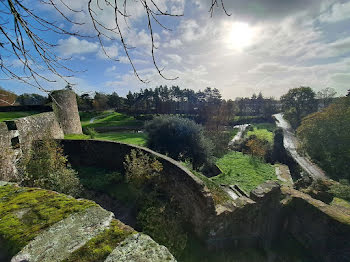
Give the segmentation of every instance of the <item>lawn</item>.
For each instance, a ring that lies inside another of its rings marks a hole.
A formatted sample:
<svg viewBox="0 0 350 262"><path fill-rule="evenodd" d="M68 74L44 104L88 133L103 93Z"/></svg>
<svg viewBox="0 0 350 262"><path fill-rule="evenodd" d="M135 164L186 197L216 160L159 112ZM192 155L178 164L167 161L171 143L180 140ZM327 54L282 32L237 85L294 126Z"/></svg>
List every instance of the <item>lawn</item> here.
<svg viewBox="0 0 350 262"><path fill-rule="evenodd" d="M124 132L110 132L108 133L97 133L95 139L107 140L121 142L136 145L145 146L146 144L147 135L144 133ZM65 139L89 139L91 138L87 135L82 134L84 135L65 135Z"/></svg>
<svg viewBox="0 0 350 262"><path fill-rule="evenodd" d="M97 111L85 112L79 112L81 122L82 126L84 126L90 123L90 120L95 117L97 119L105 118L106 117L114 113L114 111L110 110L106 111L99 112Z"/></svg>
<svg viewBox="0 0 350 262"><path fill-rule="evenodd" d="M10 120L18 118L26 117L31 115L38 114L38 112L32 111L24 111L20 112L0 112L0 122L7 121L5 120Z"/></svg>
<svg viewBox="0 0 350 262"><path fill-rule="evenodd" d="M276 128L276 127L274 124L270 123L262 123L258 124L254 124L253 127L253 131L248 131L246 135L246 137L250 137L250 136L254 135L259 139L263 140L267 140L268 142L273 143L274 137L274 133L273 133Z"/></svg>
<svg viewBox="0 0 350 262"><path fill-rule="evenodd" d="M125 114L114 112L105 111L98 115L95 115L87 119L87 115L81 115L82 122L82 126L85 127L123 127L121 126L128 127L142 127L143 123L143 122L135 119L134 117L125 115ZM92 117L97 117L97 119L92 123L89 122Z"/></svg>
<svg viewBox="0 0 350 262"><path fill-rule="evenodd" d="M237 184L244 190L248 193L259 185L263 183L268 180L277 180L275 172L275 167L260 160L252 157L248 155L245 155L240 152L231 152L216 161L216 163L223 173L211 179L218 184L229 185Z"/></svg>

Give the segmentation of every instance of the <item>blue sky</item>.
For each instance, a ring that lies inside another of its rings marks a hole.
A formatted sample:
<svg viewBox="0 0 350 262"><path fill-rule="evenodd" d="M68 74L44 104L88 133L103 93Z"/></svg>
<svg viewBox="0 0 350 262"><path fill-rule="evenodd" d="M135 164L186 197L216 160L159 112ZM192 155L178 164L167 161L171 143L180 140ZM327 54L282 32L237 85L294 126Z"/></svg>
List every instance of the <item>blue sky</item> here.
<svg viewBox="0 0 350 262"><path fill-rule="evenodd" d="M147 84L141 83L134 75L119 41L103 40L108 54L120 62L109 60L103 53L97 39L45 33L44 37L57 45L54 50L62 58L72 58L65 64L78 72L70 79L78 93L100 91L108 93L115 92L124 96L129 90L133 91L148 87L155 87L161 84L172 85L199 90L209 86L217 88L222 92L225 98L234 98L240 96L248 96L261 91L267 96L279 97L292 87L309 86L317 91L326 87L334 87L339 95L343 95L350 87L350 1L312 0L296 0L292 1L272 0L224 0L226 8L232 16L227 16L220 9L216 10L212 18L208 12L211 2L207 0L160 0L156 1L161 9L178 14L184 12L184 17L167 17L161 18L162 23L173 30L168 32L154 23L157 62L167 77L179 77L174 81L163 80L157 73L152 63L150 53L150 40L147 27L145 13L139 0L129 0L128 7L131 15L128 19L129 29L122 21L121 25L127 44L136 47L129 52L142 78L151 81ZM89 17L86 13L87 0L66 1L74 9L81 9L85 12L75 13L61 7L67 17L75 21L86 23L79 26L68 23L53 10L35 1L28 1L40 16L57 21L59 26L68 30L77 30L84 34L93 35L94 31ZM0 80L0 86L18 93L39 92L35 88L23 85L13 80ZM114 18L112 10L106 5L103 11L96 8L97 18L105 25L113 26ZM59 80L57 84L41 83L48 89L56 89L64 87L65 83ZM9 57L8 61L12 63L14 68L19 65L15 57Z"/></svg>

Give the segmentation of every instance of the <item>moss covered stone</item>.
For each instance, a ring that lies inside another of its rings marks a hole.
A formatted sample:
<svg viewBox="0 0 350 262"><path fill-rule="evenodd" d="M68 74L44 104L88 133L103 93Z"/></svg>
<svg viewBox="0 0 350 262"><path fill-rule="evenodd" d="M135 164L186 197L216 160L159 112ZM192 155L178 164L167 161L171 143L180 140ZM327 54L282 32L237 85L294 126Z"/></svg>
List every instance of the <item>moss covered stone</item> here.
<svg viewBox="0 0 350 262"><path fill-rule="evenodd" d="M119 221L114 219L111 223L109 228L104 231L100 234L90 240L83 246L70 255L72 256L63 261L68 262L95 262L104 261L110 253L114 250L116 246L126 238L132 234L137 233L130 227L125 225Z"/></svg>
<svg viewBox="0 0 350 262"><path fill-rule="evenodd" d="M82 211L97 204L91 201L83 200L77 200L71 197L50 191L34 188L19 187L15 185L0 186L0 238L4 243L4 248L9 255L13 255L20 251L26 244L33 239L43 230L74 213Z"/></svg>

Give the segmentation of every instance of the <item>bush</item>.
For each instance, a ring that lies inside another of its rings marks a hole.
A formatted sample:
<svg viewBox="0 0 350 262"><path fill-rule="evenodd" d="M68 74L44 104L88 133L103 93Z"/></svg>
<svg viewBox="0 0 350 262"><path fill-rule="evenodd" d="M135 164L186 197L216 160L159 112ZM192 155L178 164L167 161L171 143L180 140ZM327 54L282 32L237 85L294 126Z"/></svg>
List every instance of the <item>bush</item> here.
<svg viewBox="0 0 350 262"><path fill-rule="evenodd" d="M260 139L255 136L256 135L251 135L246 142L244 147L243 149L243 153L246 153L258 158L263 159L265 160L267 157L271 152L272 148L272 146L270 142L264 139Z"/></svg>
<svg viewBox="0 0 350 262"><path fill-rule="evenodd" d="M128 155L126 155L124 165L126 172L126 181L137 189L141 189L149 185L154 183L156 178L160 177L160 173L163 169L162 165L159 161L152 157L146 154L139 150L131 150L131 153Z"/></svg>
<svg viewBox="0 0 350 262"><path fill-rule="evenodd" d="M68 160L63 154L63 150L57 142L51 139L45 139L42 141L38 141L32 145L32 147L30 151L22 157L19 168L22 178L22 184L25 186L36 187L40 187L45 189L52 190L62 193L68 194L76 197L81 191L81 186L76 171L69 167L67 167Z"/></svg>
<svg viewBox="0 0 350 262"><path fill-rule="evenodd" d="M344 180L340 180L340 183L336 183L331 186L329 192L332 193L335 197L340 198L345 200L350 201L350 184L347 180L343 179Z"/></svg>
<svg viewBox="0 0 350 262"><path fill-rule="evenodd" d="M350 181L350 150L350 97L347 98L340 98L337 103L333 104L321 111L310 115L303 119L301 126L297 130L298 137L300 138L302 147L315 162L316 162L326 171L327 175L334 179L347 179Z"/></svg>
<svg viewBox="0 0 350 262"><path fill-rule="evenodd" d="M90 136L90 139L94 139L98 133L96 133L98 132L94 130L96 129L89 127L84 127L83 129L83 133L86 135Z"/></svg>
<svg viewBox="0 0 350 262"><path fill-rule="evenodd" d="M218 158L219 158L226 154L229 150L228 145L230 141L232 138L231 132L225 131L206 131L205 134L206 137L210 139L213 145L213 155Z"/></svg>
<svg viewBox="0 0 350 262"><path fill-rule="evenodd" d="M195 123L194 121L174 116L160 116L162 117L157 117L153 120L146 123L145 128L148 135L148 139L147 143L148 147L160 153L167 154L171 157L177 160L185 160L190 159L192 162L195 169L199 169L204 164L212 161L212 144L209 140L205 138L202 126Z"/></svg>

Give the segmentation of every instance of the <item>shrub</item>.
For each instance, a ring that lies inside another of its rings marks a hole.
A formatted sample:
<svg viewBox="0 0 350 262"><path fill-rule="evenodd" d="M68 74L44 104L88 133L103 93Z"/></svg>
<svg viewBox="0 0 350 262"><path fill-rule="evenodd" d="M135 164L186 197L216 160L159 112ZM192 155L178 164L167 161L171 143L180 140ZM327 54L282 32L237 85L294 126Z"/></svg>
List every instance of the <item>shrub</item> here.
<svg viewBox="0 0 350 262"><path fill-rule="evenodd" d="M42 141L38 141L32 145L31 150L22 157L19 168L22 178L22 183L24 186L39 187L75 196L79 194L81 190L81 186L76 171L69 167L67 167L68 160L63 154L63 150L57 142L51 139L45 139Z"/></svg>
<svg viewBox="0 0 350 262"><path fill-rule="evenodd" d="M246 141L244 150L242 151L245 153L247 153L255 157L257 157L261 159L265 159L267 155L271 150L271 143L270 145L269 141L260 139L253 135L252 136L251 135L247 141Z"/></svg>
<svg viewBox="0 0 350 262"><path fill-rule="evenodd" d="M86 135L90 136L90 139L94 139L98 133L96 133L98 132L94 130L96 129L89 127L84 127L83 129L83 133Z"/></svg>
<svg viewBox="0 0 350 262"><path fill-rule="evenodd" d="M213 145L213 155L218 158L221 157L227 153L229 149L228 146L229 143L232 138L231 132L225 131L206 131L205 134L205 136L209 138L211 141Z"/></svg>
<svg viewBox="0 0 350 262"><path fill-rule="evenodd" d="M343 179L339 181L341 182L340 183L336 183L330 186L330 188L329 192L333 194L335 197L340 198L345 200L350 201L350 184L347 180Z"/></svg>
<svg viewBox="0 0 350 262"><path fill-rule="evenodd" d="M153 120L146 123L145 128L148 135L148 139L147 143L149 148L164 154L167 154L171 157L177 160L185 160L190 159L192 162L195 169L199 169L204 164L211 161L212 155L212 146L211 141L205 138L202 126L197 124L191 120L173 116L160 116L162 117L157 117Z"/></svg>
<svg viewBox="0 0 350 262"><path fill-rule="evenodd" d="M155 179L159 177L160 173L163 169L162 165L159 161L147 154L146 154L139 150L131 150L130 154L126 155L124 165L126 172L126 181L132 185L137 189L141 189L155 182Z"/></svg>

